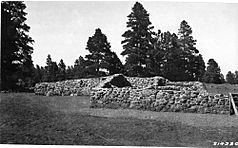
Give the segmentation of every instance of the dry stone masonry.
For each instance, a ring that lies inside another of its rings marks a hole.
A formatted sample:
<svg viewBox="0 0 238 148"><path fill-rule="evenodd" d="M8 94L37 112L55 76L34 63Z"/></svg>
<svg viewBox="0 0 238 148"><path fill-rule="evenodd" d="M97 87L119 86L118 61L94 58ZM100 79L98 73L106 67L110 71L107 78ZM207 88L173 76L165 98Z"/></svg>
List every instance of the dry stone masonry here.
<svg viewBox="0 0 238 148"><path fill-rule="evenodd" d="M146 78L128 77L123 76L125 75L120 74L116 74L111 76L106 77L94 78L82 79L70 80L55 82L48 82L36 83L34 91L36 95L57 96L86 96L90 95L90 92L92 88L97 87L103 88L104 87L108 88L111 87L121 87L130 86L134 88L138 88L153 87L159 85L165 85L165 79L161 77Z"/></svg>
<svg viewBox="0 0 238 148"><path fill-rule="evenodd" d="M36 85L35 89L35 93L39 95L45 95L49 96L56 95L90 95L91 108L122 108L135 109L148 110L162 112L178 112L201 113L226 114L229 114L229 100L228 96L219 95L211 95L204 89L203 83L199 82L171 82L167 80L162 77L142 78L132 77L126 77L121 74L117 74L112 76L106 77L87 79L71 80L53 83L40 83Z"/></svg>
<svg viewBox="0 0 238 148"><path fill-rule="evenodd" d="M55 95L62 96L73 96L90 95L90 91L91 89L99 84L99 82L103 80L103 78L92 78L90 79L85 79L69 80L57 82L45 82L36 84L34 91L36 95L57 96Z"/></svg>

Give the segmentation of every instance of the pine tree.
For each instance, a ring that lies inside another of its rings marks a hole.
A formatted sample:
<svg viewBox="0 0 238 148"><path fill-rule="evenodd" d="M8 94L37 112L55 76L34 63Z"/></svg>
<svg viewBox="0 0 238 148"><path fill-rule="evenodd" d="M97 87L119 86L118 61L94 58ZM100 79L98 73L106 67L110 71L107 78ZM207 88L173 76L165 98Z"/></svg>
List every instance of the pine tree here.
<svg viewBox="0 0 238 148"><path fill-rule="evenodd" d="M122 42L124 51L120 54L127 57L126 58L125 69L127 75L132 76L145 76L147 72L146 71L146 59L148 59L148 52L153 48L152 41L152 37L153 31L152 33L153 26L151 26L151 23L149 19L149 15L145 9L144 9L143 5L137 2L136 2L133 7L132 9L132 13L128 15L129 21L127 22L127 26L129 29L121 36L125 38Z"/></svg>
<svg viewBox="0 0 238 148"><path fill-rule="evenodd" d="M218 66L217 62L213 59L209 59L207 64L208 64L207 68L203 77L203 81L207 83L214 83L219 84L224 82L224 78L222 74L221 73L220 67Z"/></svg>
<svg viewBox="0 0 238 148"><path fill-rule="evenodd" d="M226 82L231 84L235 84L235 74L230 71L229 71L226 76Z"/></svg>
<svg viewBox="0 0 238 148"><path fill-rule="evenodd" d="M73 79L74 77L73 66L68 66L66 70L66 79L68 80L69 79Z"/></svg>
<svg viewBox="0 0 238 148"><path fill-rule="evenodd" d="M91 68L95 68L97 77L98 76L100 76L100 72L101 64L103 60L104 56L105 53L110 52L110 47L111 47L109 42L107 41L107 37L103 34L99 28L97 30L96 28L95 34L91 37L89 37L89 41L88 39L86 50L87 50L91 53L87 55L86 56L87 60L91 61L93 64L92 63Z"/></svg>
<svg viewBox="0 0 238 148"><path fill-rule="evenodd" d="M196 54L200 52L197 50L195 46L196 44L196 40L193 39L192 33L192 29L185 20L183 20L180 25L179 31L178 34L181 47L183 50L189 53Z"/></svg>
<svg viewBox="0 0 238 148"><path fill-rule="evenodd" d="M85 78L87 74L86 66L86 62L84 58L81 56L79 58L75 60L74 67L74 78L77 78L75 79L80 78Z"/></svg>
<svg viewBox="0 0 238 148"><path fill-rule="evenodd" d="M59 68L57 76L57 80L62 81L66 79L66 66L62 59L61 59L58 65L58 70Z"/></svg>
<svg viewBox="0 0 238 148"><path fill-rule="evenodd" d="M235 71L235 84L238 84L238 71Z"/></svg>
<svg viewBox="0 0 238 148"><path fill-rule="evenodd" d="M85 71L84 69L85 78L91 78L106 75L101 72L102 71L97 72L96 70L97 70L95 66L96 66L94 62L90 60L86 59L85 62Z"/></svg>
<svg viewBox="0 0 238 148"><path fill-rule="evenodd" d="M51 67L52 65L51 69L52 71L50 73L50 78L51 82L59 81L58 80L59 69L58 66L56 62L52 62L52 63Z"/></svg>
<svg viewBox="0 0 238 148"><path fill-rule="evenodd" d="M31 83L29 80L32 76L31 74L33 73L34 67L32 63L32 59L31 55L34 49L28 44L32 44L34 42L31 37L27 36L27 32L29 32L30 27L26 23L26 17L27 13L24 11L26 7L25 2L17 1L2 1L1 4L1 54L4 56L1 56L1 77L2 85L1 89L16 89L16 82L19 80L26 81L26 84Z"/></svg>
<svg viewBox="0 0 238 148"><path fill-rule="evenodd" d="M190 80L194 80L201 81L203 76L205 72L205 67L206 69L205 63L201 54L199 54L195 56L191 59L190 63L191 67L189 68L192 74L189 80L192 81Z"/></svg>
<svg viewBox="0 0 238 148"><path fill-rule="evenodd" d="M86 49L89 50L90 54L86 55L86 61L84 62L87 70L87 73L92 76L103 76L107 73L111 74L120 72L122 68L122 65L120 60L115 53L110 50L111 47L109 41L108 43L106 35L102 33L100 29L96 29L95 34L91 37L89 37L89 40L88 40Z"/></svg>
<svg viewBox="0 0 238 148"><path fill-rule="evenodd" d="M162 47L164 50L164 57L162 70L163 76L173 81L185 81L186 79L184 76L185 74L184 65L187 62L180 57L184 55L183 51L179 48L178 39L177 35L173 33L172 35L170 32L165 32L164 34L163 32L162 43Z"/></svg>
<svg viewBox="0 0 238 148"><path fill-rule="evenodd" d="M226 76L226 82L232 84L238 84L238 71L236 71L233 73L230 71L229 71Z"/></svg>
<svg viewBox="0 0 238 148"><path fill-rule="evenodd" d="M51 82L52 81L51 77L52 78L53 64L53 62L51 58L51 55L50 54L47 56L45 69L43 77L43 81L46 82Z"/></svg>
<svg viewBox="0 0 238 148"><path fill-rule="evenodd" d="M109 75L115 74L118 73L123 73L123 68L124 68L122 63L118 57L115 52L109 52L105 54L104 59L105 57L104 65L103 67L107 69L108 69L109 73Z"/></svg>
<svg viewBox="0 0 238 148"><path fill-rule="evenodd" d="M34 71L34 76L33 80L34 78L34 83L37 83L42 82L43 72L43 71L38 64L37 66L36 64L36 67Z"/></svg>
<svg viewBox="0 0 238 148"><path fill-rule="evenodd" d="M163 35L164 35L159 29L157 34L156 32L155 35L155 36L152 41L153 48L147 52L148 54L147 58L146 59L146 70L147 74L145 75L150 76L162 75L162 70L163 62L164 58L165 50L163 47Z"/></svg>
<svg viewBox="0 0 238 148"><path fill-rule="evenodd" d="M183 79L190 81L202 79L200 78L203 76L205 69L205 64L203 59L198 50L195 46L196 44L196 40L193 39L192 33L192 29L185 20L183 20L180 25L179 31L178 34L179 38L179 42L178 42L180 47L183 52L183 53L181 56L181 60L185 61L183 69L184 69L184 77Z"/></svg>

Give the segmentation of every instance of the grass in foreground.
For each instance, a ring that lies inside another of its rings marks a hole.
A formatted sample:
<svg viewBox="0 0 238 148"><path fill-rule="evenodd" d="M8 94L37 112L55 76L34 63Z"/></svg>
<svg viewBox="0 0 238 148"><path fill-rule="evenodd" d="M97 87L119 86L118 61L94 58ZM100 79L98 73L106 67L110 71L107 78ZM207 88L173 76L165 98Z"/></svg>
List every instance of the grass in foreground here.
<svg viewBox="0 0 238 148"><path fill-rule="evenodd" d="M223 141L236 142L238 138L238 129L234 128L222 128L200 127L188 126L184 124L165 121L145 120L130 118L111 118L91 116L89 114L81 112L76 112L77 108L88 108L89 104L88 97L50 97L36 96L33 94L20 93L16 94L1 94L0 105L0 143L4 144L8 143L19 144L48 144L81 145L117 145L152 146L212 146L215 141Z"/></svg>

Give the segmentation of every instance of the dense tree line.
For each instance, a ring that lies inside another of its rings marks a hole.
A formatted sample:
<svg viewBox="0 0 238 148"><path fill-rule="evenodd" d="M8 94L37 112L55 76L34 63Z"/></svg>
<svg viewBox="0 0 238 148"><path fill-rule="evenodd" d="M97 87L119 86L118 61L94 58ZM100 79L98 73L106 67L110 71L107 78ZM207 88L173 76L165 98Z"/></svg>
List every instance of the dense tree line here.
<svg viewBox="0 0 238 148"><path fill-rule="evenodd" d="M173 81L201 81L209 83L224 83L225 81L218 64L214 59L209 59L206 67L202 56L196 46L196 41L192 35L192 28L184 19L181 23L177 33L172 33L168 31L164 32L160 30L154 32L154 27L150 21L149 14L145 9L142 4L136 2L132 8L132 12L128 15L127 30L122 34L123 40L121 43L123 48L121 55L126 57L124 66L115 52L111 50L111 46L107 39L106 35L102 33L101 29L97 28L94 34L89 38L85 49L90 53L84 57L81 56L75 60L74 65L67 67L62 59L58 63L52 60L49 54L46 59L46 66L40 67L39 65L33 66L31 56L33 49L29 44L35 42L27 34L30 28L26 23L26 14L23 9L27 8L23 2L1 2L1 33L2 39L1 44L2 50L1 63L1 89L14 89L18 87L30 87L39 82L48 82L61 81L69 79L96 77L111 75L117 73L122 73L128 76L147 77L155 76L159 75ZM236 70L235 73L229 72L226 76L226 82L233 84L238 83L238 73Z"/></svg>
<svg viewBox="0 0 238 148"><path fill-rule="evenodd" d="M34 78L33 78L35 83L42 82L50 82L61 81L66 80L66 66L61 58L60 62L58 64L54 61L52 61L51 56L52 55L48 55L46 61L46 65L45 67L41 67L38 65L37 64L34 73Z"/></svg>
<svg viewBox="0 0 238 148"><path fill-rule="evenodd" d="M225 82L224 77L221 73L220 69L218 65L214 59L209 59L207 70L203 58L199 51L196 47L196 41L192 35L192 29L184 19L181 23L177 34L168 32L162 32L159 29L157 32L153 31L154 27L150 21L149 17L149 13L145 10L142 4L136 2L132 8L132 12L128 15L127 30L122 36L125 39L121 42L124 50L120 55L126 56L126 61L124 69L126 75L131 76L147 77L151 76L160 75L173 81L202 81L210 83L221 83Z"/></svg>
<svg viewBox="0 0 238 148"><path fill-rule="evenodd" d="M176 81L188 81L201 80L203 75L205 71L205 64L201 55L195 46L197 41L193 39L192 34L192 29L185 20L181 22L178 34L168 32L161 32L159 29L157 33L154 33L152 24L149 19L149 15L142 5L142 4L136 2L132 9L132 13L128 15L129 20L127 23L128 30L122 35L125 38L122 42L124 51L120 55L126 56L125 73L130 76L134 76L145 77L150 76L161 75L171 80Z"/></svg>
<svg viewBox="0 0 238 148"><path fill-rule="evenodd" d="M236 71L233 73L230 71L229 71L226 76L226 82L230 83L231 84L238 84L238 71Z"/></svg>

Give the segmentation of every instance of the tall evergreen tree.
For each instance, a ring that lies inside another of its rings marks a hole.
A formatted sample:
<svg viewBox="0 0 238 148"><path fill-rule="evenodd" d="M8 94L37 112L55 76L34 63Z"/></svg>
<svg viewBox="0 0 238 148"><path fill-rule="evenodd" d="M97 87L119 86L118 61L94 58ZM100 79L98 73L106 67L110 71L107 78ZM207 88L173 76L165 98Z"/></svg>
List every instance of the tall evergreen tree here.
<svg viewBox="0 0 238 148"><path fill-rule="evenodd" d="M115 52L109 52L107 53L106 53L104 57L105 57L104 65L103 67L107 69L108 69L109 75L115 74L118 73L123 73L124 68L122 63Z"/></svg>
<svg viewBox="0 0 238 148"><path fill-rule="evenodd" d="M192 33L192 29L185 20L183 20L180 25L179 31L178 34L179 38L179 42L178 42L180 47L183 52L183 53L181 56L181 60L185 62L183 66L184 66L183 68L185 72L184 75L184 79L191 81L194 80L200 80L203 75L205 71L205 64L203 59L197 48L195 47L196 43L196 40L193 39Z"/></svg>
<svg viewBox="0 0 238 148"><path fill-rule="evenodd" d="M34 68L31 55L34 49L28 44L32 44L34 42L30 36L29 38L28 34L30 27L26 23L26 17L27 13L25 11L26 6L24 2L18 1L2 1L1 4L1 61L1 77L2 85L1 89L12 89L16 88L16 83L18 80L29 81L32 75Z"/></svg>
<svg viewBox="0 0 238 148"><path fill-rule="evenodd" d="M61 59L58 65L58 71L57 76L57 80L62 81L66 79L66 66L62 59Z"/></svg>
<svg viewBox="0 0 238 148"><path fill-rule="evenodd" d="M73 66L68 66L66 70L66 79L73 79L74 77Z"/></svg>
<svg viewBox="0 0 238 148"><path fill-rule="evenodd" d="M86 56L86 60L85 64L87 69L87 71L90 75L101 76L106 75L106 73L111 73L109 74L120 72L121 68L122 70L122 65L120 60L115 53L110 50L111 47L109 41L108 43L106 35L102 33L100 29L96 29L95 34L91 37L89 37L89 40L88 40L86 49L91 53L87 55Z"/></svg>
<svg viewBox="0 0 238 148"><path fill-rule="evenodd" d="M52 70L50 74L50 80L53 82L58 81L59 76L58 78L59 70L59 68L56 62L52 62L52 63L51 67L52 65L51 70Z"/></svg>
<svg viewBox="0 0 238 148"><path fill-rule="evenodd" d="M81 56L79 58L75 60L74 67L74 78L82 78L86 77L87 74L86 63L85 59Z"/></svg>
<svg viewBox="0 0 238 148"><path fill-rule="evenodd" d="M51 82L52 81L51 77L52 77L53 66L53 62L51 58L51 55L50 54L47 56L45 69L43 77L43 81L46 82Z"/></svg>
<svg viewBox="0 0 238 148"><path fill-rule="evenodd" d="M155 36L152 41L153 48L147 52L148 54L146 60L146 68L147 76L155 76L162 75L162 67L164 62L164 58L165 50L163 40L164 42L163 38L164 40L163 35L165 34L160 32L162 31L158 30L158 33L155 33Z"/></svg>
<svg viewBox="0 0 238 148"><path fill-rule="evenodd" d="M192 33L192 29L185 20L183 20L180 25L179 31L178 34L181 48L185 51L190 53L195 54L199 53L199 51L197 50L195 46L196 44L196 40L193 39Z"/></svg>
<svg viewBox="0 0 238 148"><path fill-rule="evenodd" d="M171 34L170 32L166 32L164 33L163 34L163 45L162 45L164 49L164 57L162 70L163 76L173 81L184 81L187 79L184 77L185 73L184 66L186 62L185 60L180 57L183 56L184 52L179 48L178 39L177 35L175 34Z"/></svg>
<svg viewBox="0 0 238 148"><path fill-rule="evenodd" d="M147 66L146 64L146 60L148 57L148 52L153 48L152 41L152 34L153 34L152 30L154 27L152 26L150 21L148 12L144 9L143 5L138 2L136 2L133 7L132 10L131 14L128 15L129 21L127 22L127 26L129 29L121 36L125 38L122 42L124 51L120 54L127 57L126 58L125 69L127 75L132 76L145 76L146 74L146 70L145 70Z"/></svg>
<svg viewBox="0 0 238 148"><path fill-rule="evenodd" d="M90 66L94 68L95 68L97 77L98 76L100 76L100 70L101 66L104 56L104 54L110 52L110 47L111 47L109 42L107 41L107 37L103 34L99 28L97 30L96 28L95 34L91 37L89 37L89 41L88 39L86 50L87 50L91 53L87 55L86 54L86 58L90 61L94 63Z"/></svg>
<svg viewBox="0 0 238 148"><path fill-rule="evenodd" d="M224 82L224 78L222 74L221 73L220 67L218 66L217 62L213 59L209 59L208 61L208 65L204 75L203 77L203 81L207 83L214 83L219 84Z"/></svg>
<svg viewBox="0 0 238 148"><path fill-rule="evenodd" d="M192 80L201 81L205 72L205 67L206 69L205 63L201 54L197 54L199 55L196 55L192 58L191 58L189 70L190 70L190 75L191 73L189 80L190 81Z"/></svg>
<svg viewBox="0 0 238 148"><path fill-rule="evenodd" d="M33 78L35 83L37 83L42 82L43 72L43 71L38 64L37 66L36 64L36 67L34 71L34 77Z"/></svg>

